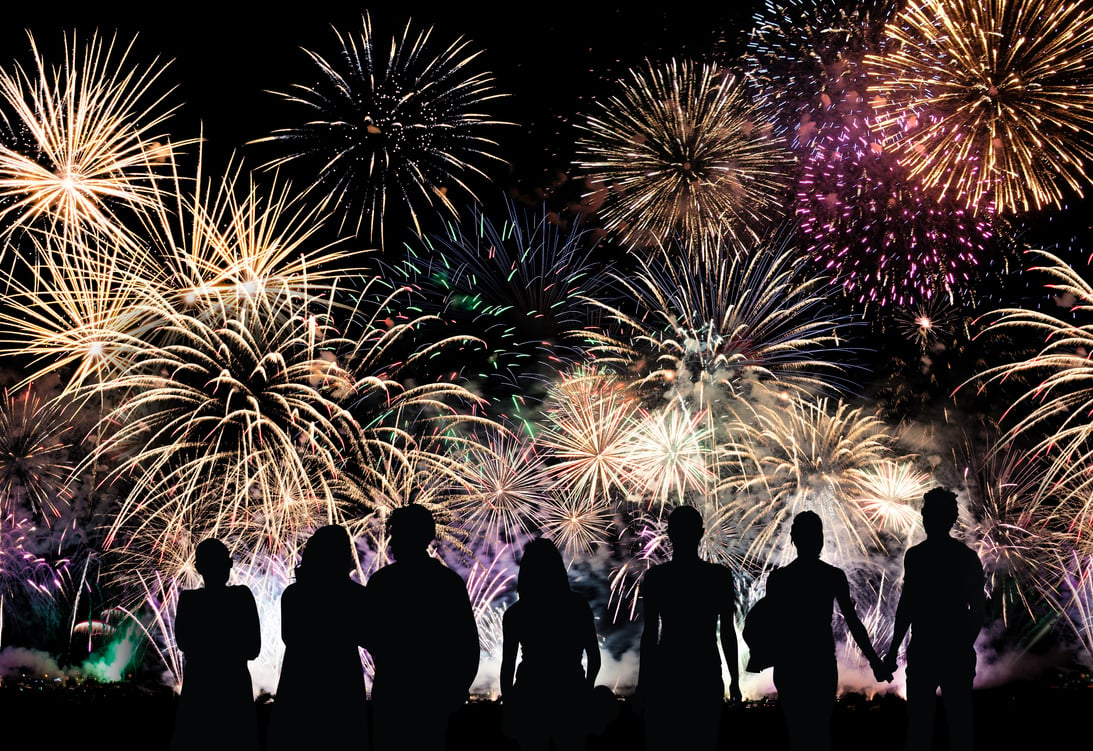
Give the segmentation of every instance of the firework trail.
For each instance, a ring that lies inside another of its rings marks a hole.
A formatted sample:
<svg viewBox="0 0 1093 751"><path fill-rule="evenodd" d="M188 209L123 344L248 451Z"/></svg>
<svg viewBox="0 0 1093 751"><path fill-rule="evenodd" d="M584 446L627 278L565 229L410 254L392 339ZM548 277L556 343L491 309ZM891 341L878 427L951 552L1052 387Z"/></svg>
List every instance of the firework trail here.
<svg viewBox="0 0 1093 751"><path fill-rule="evenodd" d="M676 240L690 254L713 256L724 250L722 238L756 238L777 212L784 186L783 173L788 158L738 80L713 66L684 60L632 69L613 95L599 102L580 127L583 133L577 144L577 167L591 179L609 186L611 193L601 215L605 227L633 247L655 248Z"/></svg>
<svg viewBox="0 0 1093 751"><path fill-rule="evenodd" d="M925 304L937 296L951 298L974 287L973 276L993 234L989 210L975 215L951 201L940 201L914 181L892 153L883 149L870 136L866 125L869 117L845 118L842 127L828 129L815 138L802 162L797 180L796 213L804 247L845 292L860 304L907 306Z"/></svg>
<svg viewBox="0 0 1093 751"><path fill-rule="evenodd" d="M803 147L829 123L838 124L844 115L860 108L865 92L861 62L867 52L876 51L882 39L884 26L893 15L896 5L892 0L869 0L848 5L834 0L766 0L753 16L753 28L747 44L744 59L746 80L766 111L787 130L796 130L795 145Z"/></svg>
<svg viewBox="0 0 1093 751"><path fill-rule="evenodd" d="M1000 607L1003 622L1008 624L1021 611L1034 616L1042 602L1042 593L1055 590L1062 570L1058 566L1057 551L1070 547L1064 524L1060 520L1060 509L1052 508L1040 491L1042 464L1035 456L1027 455L1012 443L981 448L967 440L958 461L964 465L964 481L969 500L968 539L983 564L992 601Z"/></svg>
<svg viewBox="0 0 1093 751"><path fill-rule="evenodd" d="M71 415L56 402L43 400L30 387L14 393L5 390L0 401L0 512L12 513L19 509L26 509L47 523L62 516L61 508L67 505L71 494L67 484L73 467L70 457L72 424Z"/></svg>
<svg viewBox="0 0 1093 751"><path fill-rule="evenodd" d="M94 35L82 46L75 34L65 38L65 52L61 64L50 64L40 52L33 36L28 34L34 64L26 68L19 64L0 69L0 131L7 136L0 141L0 231L7 235L33 227L62 233L68 241L87 233L105 236L115 243L134 244L124 220L124 210L148 205L154 166L172 157L175 148L161 129L173 110L165 106L166 94L152 93L166 66L154 62L147 66L130 66L133 42L123 47Z"/></svg>
<svg viewBox="0 0 1093 751"><path fill-rule="evenodd" d="M1039 493L1046 497L1054 496L1069 505L1076 500L1080 503L1076 512L1083 528L1093 517L1093 478L1084 470L1093 459L1093 425L1086 418L1093 406L1093 367L1089 358L1093 348L1093 327L1035 310L1004 307L997 312L984 333L1015 331L1043 338L1038 352L1030 358L988 368L974 378L980 391L993 384L1030 377L1033 386L1016 397L1006 413L1016 416L1001 442L1002 447L1015 443L1031 454L1042 457L1044 464ZM1049 276L1048 290L1072 301L1071 312L1075 319L1093 306L1093 287L1074 268L1047 251L1027 251L1045 265L1030 267Z"/></svg>
<svg viewBox="0 0 1093 751"><path fill-rule="evenodd" d="M754 422L737 425L737 439L731 448L738 457L739 473L724 478L722 492L730 491L741 538L746 542L747 558L765 568L786 562L787 552L777 547L794 515L805 510L816 511L823 521L828 544L836 561L859 561L884 548L874 518L876 508L870 483L889 461L896 459L894 439L883 422L860 407L854 408L841 401L831 404L827 398L804 398L792 400L788 406L757 406Z"/></svg>
<svg viewBox="0 0 1093 751"><path fill-rule="evenodd" d="M480 55L465 38L458 38L438 51L433 28L415 31L409 21L400 36L387 41L373 32L371 17L366 13L357 37L335 31L340 48L334 63L312 51L306 51L317 69L318 81L311 85L297 85L280 96L308 112L305 123L276 131L260 141L278 143L287 153L266 163L269 167L303 161L320 187L339 197L343 211L342 228L360 233L363 225L368 238L382 240L392 213L406 212L420 235L419 212L439 208L456 214L447 192L454 187L473 197L468 177L486 177L476 161L501 161L494 153L497 144L486 135L496 126L507 124L489 117L478 109L499 97L489 73L473 71Z"/></svg>
<svg viewBox="0 0 1093 751"><path fill-rule="evenodd" d="M841 344L840 335L848 330L850 320L827 313L823 290L826 278L812 276L785 242L771 247L761 246L746 252L721 254L716 260L694 259L664 252L652 259L640 259L637 274L615 273L613 281L627 307L590 299L589 304L602 308L612 327L604 334L590 333L598 342L590 348L601 367L608 367L629 377L640 389L671 397L684 396L699 408L730 397L748 397L762 382L783 390L806 393L829 388L842 369L827 357Z"/></svg>
<svg viewBox="0 0 1093 751"><path fill-rule="evenodd" d="M974 213L994 206L1002 213L1022 212L1063 203L1065 189L1080 193L1087 180L1082 164L1093 158L1093 68L1090 64L1093 41L1093 10L1084 4L1057 0L931 0L906 6L886 28L885 51L867 56L865 63L870 80L868 98L877 115L875 126L914 178L941 197L960 201Z"/></svg>
<svg viewBox="0 0 1093 751"><path fill-rule="evenodd" d="M602 276L602 265L593 258L594 236L575 222L567 230L559 227L545 210L522 209L506 197L504 220L496 221L481 207L473 207L464 223L449 223L443 233L430 234L407 244L408 254L385 273L385 278L415 291L413 304L436 318L438 329L466 331L483 344L477 352L469 352L460 374L498 403L498 407L525 414L538 405L550 383L583 354L583 333L588 324L588 308L584 299L595 292Z"/></svg>

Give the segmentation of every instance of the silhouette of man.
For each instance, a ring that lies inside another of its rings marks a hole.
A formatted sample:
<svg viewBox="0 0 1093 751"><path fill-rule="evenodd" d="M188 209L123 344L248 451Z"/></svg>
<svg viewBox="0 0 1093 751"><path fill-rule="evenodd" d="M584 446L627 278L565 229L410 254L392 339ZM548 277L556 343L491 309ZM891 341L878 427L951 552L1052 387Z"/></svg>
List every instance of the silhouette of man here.
<svg viewBox="0 0 1093 751"><path fill-rule="evenodd" d="M251 678L247 662L258 657L261 646L260 621L252 591L244 585L227 586L233 562L228 548L218 539L208 538L199 543L195 551L195 567L203 579L204 588L181 591L175 621L175 638L185 657L184 680L179 702L171 748L175 751L257 751L259 745L257 720Z"/></svg>
<svg viewBox="0 0 1093 751"><path fill-rule="evenodd" d="M718 651L718 633L730 676L730 699L740 701L738 649L734 624L735 590L731 571L727 567L700 560L698 549L704 528L700 512L692 506L679 506L669 514L667 531L672 547L671 561L650 568L640 585L645 617L640 646L638 689L644 708L647 751L666 749L711 750L717 747L724 696L721 656Z"/></svg>
<svg viewBox="0 0 1093 751"><path fill-rule="evenodd" d="M464 704L478 669L480 651L477 627L464 579L428 554L428 546L435 538L435 521L429 509L412 503L393 511L387 523L393 562L374 573L367 585L373 611L372 640L368 647L376 666L372 690L374 751L440 751L446 747L447 728L451 714Z"/></svg>
<svg viewBox="0 0 1093 751"><path fill-rule="evenodd" d="M798 556L785 567L773 570L767 579L767 596L775 603L783 623L777 628L783 643L774 657L774 681L789 734L790 748L794 751L809 749L828 751L831 747L831 722L838 685L838 672L832 623L835 602L839 607L849 632L869 662L878 681L892 679L871 643L867 631L856 613L845 572L819 559L824 541L822 518L813 511L803 511L794 517L791 527L791 539Z"/></svg>
<svg viewBox="0 0 1093 751"><path fill-rule="evenodd" d="M950 751L970 751L973 747L972 689L976 660L974 645L985 616L984 571L976 552L949 535L958 514L956 495L945 488L935 488L925 494L921 514L927 540L910 548L905 555L903 587L896 611L893 639L885 660L888 669L895 671L899 649L909 629L911 637L907 652L908 749L924 751L931 745L936 704L936 691L940 687L948 721Z"/></svg>

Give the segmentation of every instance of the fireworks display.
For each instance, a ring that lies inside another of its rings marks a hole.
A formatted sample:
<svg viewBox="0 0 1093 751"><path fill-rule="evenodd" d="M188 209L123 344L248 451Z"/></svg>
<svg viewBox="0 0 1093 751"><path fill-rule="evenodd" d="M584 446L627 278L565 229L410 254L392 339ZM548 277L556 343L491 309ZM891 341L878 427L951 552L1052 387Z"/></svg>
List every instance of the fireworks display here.
<svg viewBox="0 0 1093 751"><path fill-rule="evenodd" d="M456 211L447 192L457 189L473 197L468 177L486 177L478 162L496 160L496 145L489 133L498 122L480 109L498 96L488 72L474 72L479 54L466 39L458 38L446 45L433 38L443 33L431 28L416 31L409 21L400 36L389 40L374 32L371 17L365 13L359 35L337 33L340 50L332 62L315 51L307 51L319 73L315 84L294 86L282 97L308 111L302 124L276 131L271 137L283 154L267 163L273 166L304 159L311 165L310 176L342 201L343 228L382 240L386 211L404 209L420 234L419 212L438 207Z"/></svg>
<svg viewBox="0 0 1093 751"><path fill-rule="evenodd" d="M713 65L675 59L669 63L632 69L609 99L599 100L583 125L577 164L582 172L611 191L604 213L604 227L620 235L627 245L652 249L677 239L682 247L693 254L716 254L724 237L752 238L777 212L784 179L780 166L788 160L772 131L748 98L742 85L733 75Z"/></svg>
<svg viewBox="0 0 1093 751"><path fill-rule="evenodd" d="M167 64L91 29L60 36L60 55L31 33L29 61L0 59L0 386L0 647L43 634L40 648L88 652L87 674L114 681L138 657L176 690L183 672L172 624L180 590L199 585L193 549L204 537L220 537L234 555L233 581L252 588L261 614L264 650L252 666L255 690L275 691L282 653L278 601L314 528L343 523L355 540L354 578L363 582L392 559L385 523L396 507L421 503L438 519L433 555L466 577L479 626L484 667L474 690L496 695L502 612L515 596L516 551L537 535L550 536L593 603L604 648L622 665L636 649L643 573L671 555L664 522L674 506L692 504L705 519L701 556L733 568L742 606L759 597L767 572L792 558L788 524L803 509L820 513L826 534L823 558L845 569L875 641L891 632L904 552L922 538L921 496L938 485L957 491L962 515L954 533L980 554L998 627L1019 651L1048 631L1089 666L1093 503L1089 204L1081 196L1093 151L1093 15L1086 6L1048 0L933 0L918 4L771 1L734 12L754 25L733 54L687 46L576 69L554 90L519 88L530 61L486 73L489 27L463 38L452 23L400 21L386 37L387 12L335 26L333 53L305 45L304 72L284 72L275 105L298 114L297 124L264 133L221 164L211 144L187 134ZM523 96L551 102L553 120L505 128ZM1061 226L1074 238L1064 248L1007 228ZM506 129L546 141L506 150ZM101 664L89 658L98 645L127 655ZM526 162L551 161L538 188ZM854 650L840 644L839 661L858 670Z"/></svg>
<svg viewBox="0 0 1093 751"><path fill-rule="evenodd" d="M151 166L168 159L173 151L164 129L171 109L165 106L164 94L153 91L164 69L159 64L131 68L132 47L94 35L85 43L74 34L65 40L65 55L61 61L48 61L39 52L33 36L29 37L34 66L12 65L0 69L0 115L7 137L0 140L0 216L5 235L34 226L61 231L67 235L89 232L104 234L114 241L123 243L128 235L119 211L147 204Z"/></svg>
<svg viewBox="0 0 1093 751"><path fill-rule="evenodd" d="M877 113L876 128L885 135L885 148L893 149L914 178L940 197L958 200L973 212L994 207L1000 212L1021 212L1063 203L1068 191L1081 193L1087 181L1083 164L1093 156L1093 70L1089 63L1089 50L1093 42L1093 10L1083 3L1050 0L930 0L906 6L886 28L887 50L866 58L870 82L867 96Z"/></svg>
<svg viewBox="0 0 1093 751"><path fill-rule="evenodd" d="M752 31L747 44L745 63L746 75L756 95L762 98L763 105L787 129L796 129L796 143L803 146L827 123L857 109L865 91L860 65L865 55L878 49L885 24L893 14L896 4L891 0L865 0L855 3L845 3L834 0L766 0L755 14Z"/></svg>

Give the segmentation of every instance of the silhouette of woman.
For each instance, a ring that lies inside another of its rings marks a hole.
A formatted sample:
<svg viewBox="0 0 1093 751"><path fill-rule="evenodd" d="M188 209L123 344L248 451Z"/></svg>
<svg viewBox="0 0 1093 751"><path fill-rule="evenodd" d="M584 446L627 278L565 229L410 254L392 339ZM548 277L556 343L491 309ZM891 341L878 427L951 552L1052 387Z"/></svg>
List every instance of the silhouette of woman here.
<svg viewBox="0 0 1093 751"><path fill-rule="evenodd" d="M867 631L856 613L845 572L819 559L823 543L822 519L815 512L805 511L795 515L791 529L791 539L797 551L797 557L785 567L771 571L767 581L767 596L777 603L781 624L779 629L783 643L774 658L774 681L789 733L790 746L793 751L816 750L826 751L831 748L831 720L836 696L838 679L834 637L832 629L833 605L837 602L851 635L868 660L878 681L892 680L870 642Z"/></svg>
<svg viewBox="0 0 1093 751"><path fill-rule="evenodd" d="M544 537L525 545L517 582L518 601L508 608L503 619L503 652L500 677L504 711L503 722L506 734L517 739L523 751L548 750L553 739L555 751L581 751L586 740L595 679L601 663L593 613L587 601L570 589L566 568L554 543ZM587 670L582 667L582 655L587 656ZM517 671L518 650L522 656Z"/></svg>
<svg viewBox="0 0 1093 751"><path fill-rule="evenodd" d="M246 661L257 658L261 645L260 623L254 597L246 585L226 586L233 562L227 547L217 539L209 538L197 545L195 565L205 584L203 588L180 592L175 620L175 638L185 658L184 678L171 745L172 751L212 751L217 750L258 751L258 735L252 683Z"/></svg>
<svg viewBox="0 0 1093 751"><path fill-rule="evenodd" d="M305 544L294 582L286 588L281 598L282 630L285 652L270 720L267 751L345 747L367 750L369 737L366 713L366 689L359 648L364 643L367 608L366 589L349 577L354 565L350 535L341 525L329 525L317 529Z"/></svg>

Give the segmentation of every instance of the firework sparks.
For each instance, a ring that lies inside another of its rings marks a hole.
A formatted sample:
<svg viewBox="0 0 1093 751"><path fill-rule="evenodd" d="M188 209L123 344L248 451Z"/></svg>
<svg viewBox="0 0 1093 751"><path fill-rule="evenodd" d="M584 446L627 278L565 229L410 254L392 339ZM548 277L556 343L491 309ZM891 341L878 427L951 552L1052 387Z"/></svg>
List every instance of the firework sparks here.
<svg viewBox="0 0 1093 751"><path fill-rule="evenodd" d="M1064 187L1080 194L1086 178L1082 164L1093 158L1093 74L1089 54L1093 41L1093 11L1086 4L1055 0L928 0L907 5L885 29L888 40L885 53L867 56L870 100L877 114L876 126L914 178L943 197L959 200L975 212L996 204L998 212L1016 212L1062 204Z"/></svg>
<svg viewBox="0 0 1093 751"><path fill-rule="evenodd" d="M658 247L678 237L682 247L697 255L722 251L722 237L756 237L756 229L765 227L776 212L783 186L785 154L735 78L710 65L674 60L666 65L632 69L613 96L597 102L597 109L580 128L586 133L578 142L578 167L592 179L610 186L612 194L603 212L604 225L634 247Z"/></svg>
<svg viewBox="0 0 1093 751"><path fill-rule="evenodd" d="M1049 509L1040 492L1041 463L1011 444L984 449L975 449L969 441L965 450L965 483L969 490L969 537L984 567L988 587L995 601L1000 604L1004 621L1009 623L1015 606L1033 615L1044 592L1052 590L1062 570L1052 556L1066 542L1056 515L1059 510Z"/></svg>
<svg viewBox="0 0 1093 751"><path fill-rule="evenodd" d="M611 376L582 371L566 377L552 389L545 413L545 425L537 441L552 455L549 471L555 482L568 493L562 502L574 507L575 497L584 497L589 513L614 492L625 492L627 476L632 469L631 439L637 407L635 400L627 391L623 382Z"/></svg>
<svg viewBox="0 0 1093 751"><path fill-rule="evenodd" d="M387 45L373 31L371 17L365 13L358 38L336 32L340 48L337 64L311 51L306 52L318 69L319 81L311 86L297 86L282 98L306 108L310 114L306 124L280 130L262 141L275 142L287 148L288 154L268 162L271 167L303 159L315 165L314 178L345 202L342 226L360 231L365 221L368 236L382 239L386 212L403 207L420 235L419 210L437 207L456 213L447 191L453 186L474 197L467 176L486 176L475 160L500 161L494 154L496 143L482 133L504 123L481 113L478 108L501 95L494 91L490 74L472 72L480 53L473 51L470 42L460 37L434 55L434 30L413 31L409 21L400 36Z"/></svg>
<svg viewBox="0 0 1093 751"><path fill-rule="evenodd" d="M70 495L67 485L73 467L69 459L71 422L69 414L54 401L45 402L29 387L17 393L5 392L0 404L0 511L11 512L21 506L47 521L61 516L59 505L66 504Z"/></svg>
<svg viewBox="0 0 1093 751"><path fill-rule="evenodd" d="M907 175L907 171L887 150L877 150L861 118L847 118L848 123L817 136L803 161L797 185L797 217L808 252L841 284L845 293L866 304L910 306L972 287L969 278L993 233L987 211L976 216L952 202L938 201Z"/></svg>
<svg viewBox="0 0 1093 751"><path fill-rule="evenodd" d="M544 534L552 538L563 552L572 558L578 558L591 552L596 545L605 542L614 519L614 508L609 502L585 495L564 491L551 495L548 502L539 507L538 514Z"/></svg>
<svg viewBox="0 0 1093 751"><path fill-rule="evenodd" d="M438 326L471 332L483 343L477 358L470 353L461 373L499 401L507 396L519 412L538 402L550 383L582 354L581 336L587 323L587 307L583 300L597 288L603 269L592 257L592 235L575 223L565 231L552 222L545 208L537 211L521 209L507 198L505 221L495 221L480 207L473 208L466 222L449 224L444 233L429 235L408 244L410 253L385 276L420 293L413 302L437 318Z"/></svg>
<svg viewBox="0 0 1093 751"><path fill-rule="evenodd" d="M15 143L0 143L0 216L5 234L35 226L42 220L47 231L60 231L68 237L85 232L103 234L115 242L133 244L118 209L124 207L147 206L153 166L172 158L174 149L160 130L172 111L163 107L165 94L156 97L151 93L166 66L156 64L128 69L133 42L123 49L94 35L82 49L75 36L65 39L65 56L61 66L49 66L30 35L33 66L27 70L18 64L10 69L0 69L0 114Z"/></svg>
<svg viewBox="0 0 1093 751"><path fill-rule="evenodd" d="M892 533L903 539L909 539L914 531L920 526L920 510L916 504L921 498L932 482L930 475L917 469L911 462L898 462L884 461L866 469L862 476L863 494L859 503L877 529Z"/></svg>
<svg viewBox="0 0 1093 751"><path fill-rule="evenodd" d="M760 247L747 254L725 254L713 263L664 253L655 260L642 259L636 280L618 273L614 279L627 300L638 305L633 312L594 299L588 302L604 309L619 331L593 335L600 341L592 348L602 363L634 378L638 386L662 393L693 396L699 406L730 396L746 396L760 381L802 393L825 388L841 369L825 356L840 343L840 331L846 330L847 320L825 314L825 302L821 294L825 279L810 276L785 245L771 248Z"/></svg>
<svg viewBox="0 0 1093 751"><path fill-rule="evenodd" d="M877 50L885 23L891 18L896 4L890 0L869 0L848 5L834 0L767 0L754 16L754 26L746 48L747 79L765 109L771 109L786 127L797 128L796 142L803 147L831 117L833 108L836 120L848 109L858 109L864 92L860 63L866 52Z"/></svg>
<svg viewBox="0 0 1093 751"><path fill-rule="evenodd" d="M537 450L535 444L521 432L506 430L490 432L486 438L471 441L464 462L473 491L462 504L461 523L478 540L515 542L521 537L534 531L536 510L547 501L551 485L545 460Z"/></svg>
<svg viewBox="0 0 1093 751"><path fill-rule="evenodd" d="M999 310L986 332L1014 329L1042 336L1044 343L1039 352L1031 358L986 369L976 378L982 390L990 384L1031 375L1034 381L1032 388L1017 397L1007 412L1018 415L1002 443L1028 440L1030 453L1048 456L1040 489L1048 496L1078 468L1088 466L1093 457L1090 440L1093 428L1087 417L1093 407L1093 369L1090 356L1093 351L1093 326L1069 322L1048 313L1020 308L1006 308ZM1041 259L1046 265L1032 267L1054 280L1048 289L1075 302L1070 311L1077 313L1093 308L1093 287L1073 268L1056 256L1045 251L1029 251L1033 257ZM1069 485L1071 496L1093 496L1084 492L1093 480ZM1084 507L1082 514L1085 519L1093 519L1092 507Z"/></svg>
<svg viewBox="0 0 1093 751"><path fill-rule="evenodd" d="M739 463L746 470L725 479L725 490L732 490L742 536L747 538L748 559L778 564L775 542L796 513L812 509L821 516L827 539L837 560L859 560L882 546L871 514L863 500L869 497L866 482L882 470L884 463L892 459L893 440L884 424L876 417L840 401L831 406L827 399L800 399L787 406L756 408L754 424L739 425L739 437L733 449L748 461Z"/></svg>

